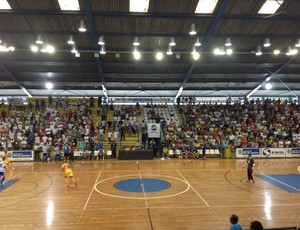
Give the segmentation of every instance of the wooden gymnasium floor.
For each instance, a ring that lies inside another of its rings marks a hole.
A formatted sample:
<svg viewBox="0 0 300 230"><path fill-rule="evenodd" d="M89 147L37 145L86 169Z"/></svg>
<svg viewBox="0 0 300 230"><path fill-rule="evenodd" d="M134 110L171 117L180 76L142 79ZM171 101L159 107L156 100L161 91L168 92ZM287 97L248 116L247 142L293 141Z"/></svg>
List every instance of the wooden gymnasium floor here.
<svg viewBox="0 0 300 230"><path fill-rule="evenodd" d="M300 193L289 193L256 177L256 184L246 183L246 170L243 166L244 160L234 159L214 159L200 160L172 159L163 161L158 159L143 161L122 161L107 159L109 160L88 161L81 164L81 161L74 162L72 166L75 176L78 181L78 188L71 186L67 189L60 171L61 162L26 162L14 163L15 170L6 174L10 180L18 179L18 181L0 193L0 229L83 229L87 230L94 229L198 229L208 230L229 229L229 216L234 213L240 217L240 223L247 229L251 220L260 219L265 227L300 226ZM113 185L121 180L141 177L161 179L170 183L171 187L162 191L141 193L119 191ZM300 158L294 159L266 159L256 160L255 174L299 174L297 168L300 164Z"/></svg>

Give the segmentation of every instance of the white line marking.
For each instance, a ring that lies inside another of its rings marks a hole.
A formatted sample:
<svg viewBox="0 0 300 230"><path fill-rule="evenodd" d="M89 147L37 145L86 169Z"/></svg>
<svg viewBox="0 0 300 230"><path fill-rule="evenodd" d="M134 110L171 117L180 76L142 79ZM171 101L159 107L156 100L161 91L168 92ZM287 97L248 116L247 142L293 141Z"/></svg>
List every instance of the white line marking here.
<svg viewBox="0 0 300 230"><path fill-rule="evenodd" d="M262 175L270 179L271 180L272 180L287 187L299 192L300 192L300 189L293 187L293 186L286 183L277 179L266 174L260 169L261 164L259 164L258 168L258 172ZM276 186L275 184L274 186Z"/></svg>
<svg viewBox="0 0 300 230"><path fill-rule="evenodd" d="M195 193L196 193L198 197L200 197L201 200L205 203L207 207L211 207L210 206L202 196L194 189L192 185L190 185L190 186ZM189 183L190 184L184 176L177 170L176 170L179 175L187 182L185 183Z"/></svg>
<svg viewBox="0 0 300 230"><path fill-rule="evenodd" d="M102 170L101 170L98 175L98 177L97 177L93 186L93 188L92 188L87 200L83 209L83 211L87 209L86 208L88 204L92 194L95 189L99 178L102 172Z"/></svg>
<svg viewBox="0 0 300 230"><path fill-rule="evenodd" d="M188 187L184 190L180 192L169 195L162 196L148 197L147 196L148 201L150 199L158 199L171 197L183 194L184 193L189 190L190 186L190 184L186 182L186 181L176 177L167 176L150 174L144 174L144 176L147 176L151 178L156 177L161 179L161 177L169 178L178 180L186 184L187 186ZM118 178L120 178L124 177L128 179L128 177L136 177L139 175L135 174L130 174L132 175L126 175L118 176L107 178L98 182L95 188L95 190L99 193L110 197L128 199L136 199L141 200L139 199L144 199L144 197L130 197L114 195L103 192L97 189L97 185L106 181Z"/></svg>

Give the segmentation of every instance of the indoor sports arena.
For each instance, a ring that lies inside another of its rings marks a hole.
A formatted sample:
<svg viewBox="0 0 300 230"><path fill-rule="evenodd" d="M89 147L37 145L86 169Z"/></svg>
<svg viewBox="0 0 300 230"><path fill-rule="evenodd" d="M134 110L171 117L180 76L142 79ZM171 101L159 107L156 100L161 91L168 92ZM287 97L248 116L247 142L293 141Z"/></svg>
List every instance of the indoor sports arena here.
<svg viewBox="0 0 300 230"><path fill-rule="evenodd" d="M170 229L203 230L300 230L300 0L40 0L0 0L0 220L0 229L11 230L43 229L56 230L67 229L166 230Z"/></svg>

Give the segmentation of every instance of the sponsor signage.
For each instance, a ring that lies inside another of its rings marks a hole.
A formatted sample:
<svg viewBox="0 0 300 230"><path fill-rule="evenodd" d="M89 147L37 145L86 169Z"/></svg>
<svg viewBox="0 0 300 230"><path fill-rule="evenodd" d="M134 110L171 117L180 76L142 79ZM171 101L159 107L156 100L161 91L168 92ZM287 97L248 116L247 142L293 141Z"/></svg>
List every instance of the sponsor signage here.
<svg viewBox="0 0 300 230"><path fill-rule="evenodd" d="M300 147L294 147L290 148L287 148L286 151L286 157L300 157Z"/></svg>
<svg viewBox="0 0 300 230"><path fill-rule="evenodd" d="M160 138L160 124L158 123L149 123L147 124L148 138Z"/></svg>
<svg viewBox="0 0 300 230"><path fill-rule="evenodd" d="M236 157L239 158L244 158L248 156L248 154L251 154L253 158L254 157L259 157L260 155L260 148L237 148L236 151Z"/></svg>
<svg viewBox="0 0 300 230"><path fill-rule="evenodd" d="M285 157L285 148L262 148L262 157L268 158L271 157L269 158Z"/></svg>
<svg viewBox="0 0 300 230"><path fill-rule="evenodd" d="M33 161L34 159L33 155L33 151L29 150L14 150L12 151L8 151L8 159L12 161ZM0 152L0 156L3 156L4 154L4 152Z"/></svg>

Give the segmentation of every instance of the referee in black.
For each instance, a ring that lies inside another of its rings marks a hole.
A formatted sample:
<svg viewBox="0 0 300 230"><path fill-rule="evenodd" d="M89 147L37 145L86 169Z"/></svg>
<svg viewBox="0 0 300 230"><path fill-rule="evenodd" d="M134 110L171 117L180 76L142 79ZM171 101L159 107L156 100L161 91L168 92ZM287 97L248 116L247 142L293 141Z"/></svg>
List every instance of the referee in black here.
<svg viewBox="0 0 300 230"><path fill-rule="evenodd" d="M254 178L253 180L253 175L252 175L255 164L253 159L252 158L251 154L248 154L248 157L246 162L247 166L247 171L248 181L246 182L250 182L252 180L253 183L255 183Z"/></svg>

